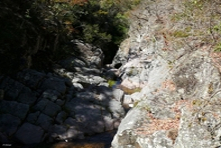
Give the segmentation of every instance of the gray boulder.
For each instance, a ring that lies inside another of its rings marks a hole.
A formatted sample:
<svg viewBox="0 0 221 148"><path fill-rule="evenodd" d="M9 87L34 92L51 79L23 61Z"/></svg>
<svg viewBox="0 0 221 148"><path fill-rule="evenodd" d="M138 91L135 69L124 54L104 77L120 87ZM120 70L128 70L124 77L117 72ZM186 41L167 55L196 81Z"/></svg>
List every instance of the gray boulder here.
<svg viewBox="0 0 221 148"><path fill-rule="evenodd" d="M113 89L113 96L117 101L122 102L123 101L124 93L121 89Z"/></svg>

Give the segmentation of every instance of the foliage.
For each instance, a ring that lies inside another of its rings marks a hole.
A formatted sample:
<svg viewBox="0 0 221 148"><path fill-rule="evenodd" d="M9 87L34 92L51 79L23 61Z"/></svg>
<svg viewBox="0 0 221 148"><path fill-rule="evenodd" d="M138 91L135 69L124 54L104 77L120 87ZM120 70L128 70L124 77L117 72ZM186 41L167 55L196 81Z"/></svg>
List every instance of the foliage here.
<svg viewBox="0 0 221 148"><path fill-rule="evenodd" d="M189 35L187 32L179 30L176 30L173 34L174 37L182 37L180 38L184 37L188 37Z"/></svg>
<svg viewBox="0 0 221 148"><path fill-rule="evenodd" d="M219 52L221 52L221 43L219 43L215 46L214 51Z"/></svg>
<svg viewBox="0 0 221 148"><path fill-rule="evenodd" d="M114 87L112 86L116 85L117 82L113 80L108 80L109 87Z"/></svg>
<svg viewBox="0 0 221 148"><path fill-rule="evenodd" d="M124 14L127 11L134 5L138 4L139 0L131 0L129 3L124 0L120 1L108 0L43 0L25 0L21 1L17 0L0 0L0 7L1 10L0 15L1 21L0 26L2 31L0 33L0 45L1 43L0 52L1 64L0 73L9 73L26 68L43 68L50 67L50 64L60 59L65 57L69 54L75 54L78 52L72 49L71 40L79 39L84 41L109 50L113 47L118 45L125 37L127 32L128 26L127 19Z"/></svg>
<svg viewBox="0 0 221 148"><path fill-rule="evenodd" d="M171 15L171 21L175 24L172 26L177 26L172 29L172 34L173 41L180 42L181 40L185 46L187 44L192 50L196 47L199 47L198 44L205 45L209 45L214 49L217 51L220 51L220 45L221 39L220 41L221 33L220 21L221 19L220 15L221 11L220 2L217 0L212 1L208 0L180 0L182 1L175 0L177 5L178 4L179 4L181 8L179 11L177 11ZM191 45L186 41L192 41Z"/></svg>

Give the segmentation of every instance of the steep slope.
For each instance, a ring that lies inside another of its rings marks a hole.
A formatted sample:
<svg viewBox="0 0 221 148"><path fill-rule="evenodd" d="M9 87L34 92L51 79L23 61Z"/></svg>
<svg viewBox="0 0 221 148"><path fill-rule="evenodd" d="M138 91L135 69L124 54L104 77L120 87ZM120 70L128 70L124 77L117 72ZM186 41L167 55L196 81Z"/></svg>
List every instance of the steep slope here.
<svg viewBox="0 0 221 148"><path fill-rule="evenodd" d="M130 94L124 94L123 103L133 106L121 123L112 143L113 148L179 148L197 148L220 147L220 123L221 119L220 100L221 95L220 92L220 53L213 51L219 49L217 43L219 43L219 30L215 29L219 24L217 12L220 12L220 3L203 0L194 1L186 0L181 1L161 0L153 1L147 0L137 9L131 15L131 25L129 33L129 38L122 43L113 63L113 66L123 64L119 69L119 75L122 79L121 88L128 88L126 90L137 90ZM205 14L204 10L209 10Z"/></svg>

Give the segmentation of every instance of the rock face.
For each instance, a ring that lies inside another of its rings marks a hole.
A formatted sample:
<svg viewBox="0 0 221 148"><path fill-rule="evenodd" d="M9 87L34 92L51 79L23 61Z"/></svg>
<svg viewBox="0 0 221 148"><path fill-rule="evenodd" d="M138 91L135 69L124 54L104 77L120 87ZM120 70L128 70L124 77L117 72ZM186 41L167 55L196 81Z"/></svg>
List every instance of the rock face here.
<svg viewBox="0 0 221 148"><path fill-rule="evenodd" d="M122 43L118 52L112 64L114 66L120 63L123 65L119 68L119 75L122 80L121 87L125 88L127 94L122 99L125 105L132 107L120 124L118 131L112 142L112 148L204 148L221 147L220 140L221 133L220 128L221 115L220 104L221 93L220 72L218 68L221 65L215 61L220 60L216 53L212 52L209 44L202 44L202 46L195 46L199 42L195 40L189 40L180 46L176 46L177 40L168 39L168 31L176 25L172 23L170 18L172 13L180 12L176 1L162 0L155 2L147 0L136 10L132 14L130 31L129 32L129 38ZM185 41L182 37L179 41ZM216 59L213 58L216 54Z"/></svg>
<svg viewBox="0 0 221 148"><path fill-rule="evenodd" d="M79 41L75 41L76 47L86 55L79 56L82 58L71 57L66 60L60 62L60 65L56 65L53 73L45 73L30 69L21 71L15 77L0 76L0 91L1 95L0 104L0 141L3 143L14 143L16 142L27 145L31 145L37 143L69 140L76 139L84 139L86 135L91 135L108 131L118 128L119 123L125 115L125 112L120 101L123 92L119 93L112 93L118 91L110 87L106 79L102 78L102 74L100 69L102 65L103 55L101 50Z"/></svg>
<svg viewBox="0 0 221 148"><path fill-rule="evenodd" d="M184 5L178 0L144 0L140 6L131 13L131 24L128 37L122 44L112 64L107 66L107 69L102 69L103 54L100 49L79 41L74 41L75 46L84 54L78 57L72 56L56 65L53 72L49 73L39 72L35 70L23 70L13 77L5 76L0 76L0 142L5 143L16 142L31 145L37 143L69 140L76 139L83 139L87 136L119 128L112 142L112 148L221 148L221 111L220 107L221 89L221 64L221 54L213 52L211 43L196 35L192 29L187 27L180 32L175 29L184 27L180 21L176 22L172 21L178 19ZM199 1L190 2L200 8ZM192 25L190 21L190 26L197 28L201 23ZM193 35L187 36L184 31L187 31ZM129 110L126 116L124 107ZM109 87L110 83L114 83L113 87ZM192 14L188 19L193 18ZM112 80L117 80L116 84ZM108 82L105 78L110 79Z"/></svg>

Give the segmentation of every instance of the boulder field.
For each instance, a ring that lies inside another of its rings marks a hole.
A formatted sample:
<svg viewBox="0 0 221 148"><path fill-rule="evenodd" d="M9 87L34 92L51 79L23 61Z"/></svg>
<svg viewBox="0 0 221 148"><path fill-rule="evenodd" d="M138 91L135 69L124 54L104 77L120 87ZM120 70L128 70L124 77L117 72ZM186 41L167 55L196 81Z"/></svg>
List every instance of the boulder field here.
<svg viewBox="0 0 221 148"><path fill-rule="evenodd" d="M35 70L29 69L24 70L12 76L0 76L0 92L1 96L0 101L0 139L3 144L11 143L15 145L17 143L30 146L34 144L62 141L80 140L91 135L102 133L106 131L111 131L117 129L121 120L125 115L125 111L120 101L123 96L123 91L119 89L110 87L101 68L103 58L103 54L101 50L90 45L79 41L75 41L76 47L85 55L81 55L81 58L71 57L55 65L53 72L40 72Z"/></svg>
<svg viewBox="0 0 221 148"><path fill-rule="evenodd" d="M182 21L187 15L189 20L194 14L188 16L188 12L196 9L188 9L181 20L179 16L187 5L178 0L145 0L130 13L130 27L127 38L121 44L112 64L104 66L103 62L104 56L102 50L78 40L74 41L75 47L81 50L82 55L78 57L72 56L56 64L51 72L42 72L31 69L26 69L12 76L0 76L0 139L2 143L20 143L27 145L46 142L67 141L84 139L88 136L108 131L117 130L111 144L111 148L221 148L221 74L221 52L214 52L212 43L206 40L204 34L193 31L203 22L196 24L186 21ZM198 1L188 3L198 7L202 7Z"/></svg>

